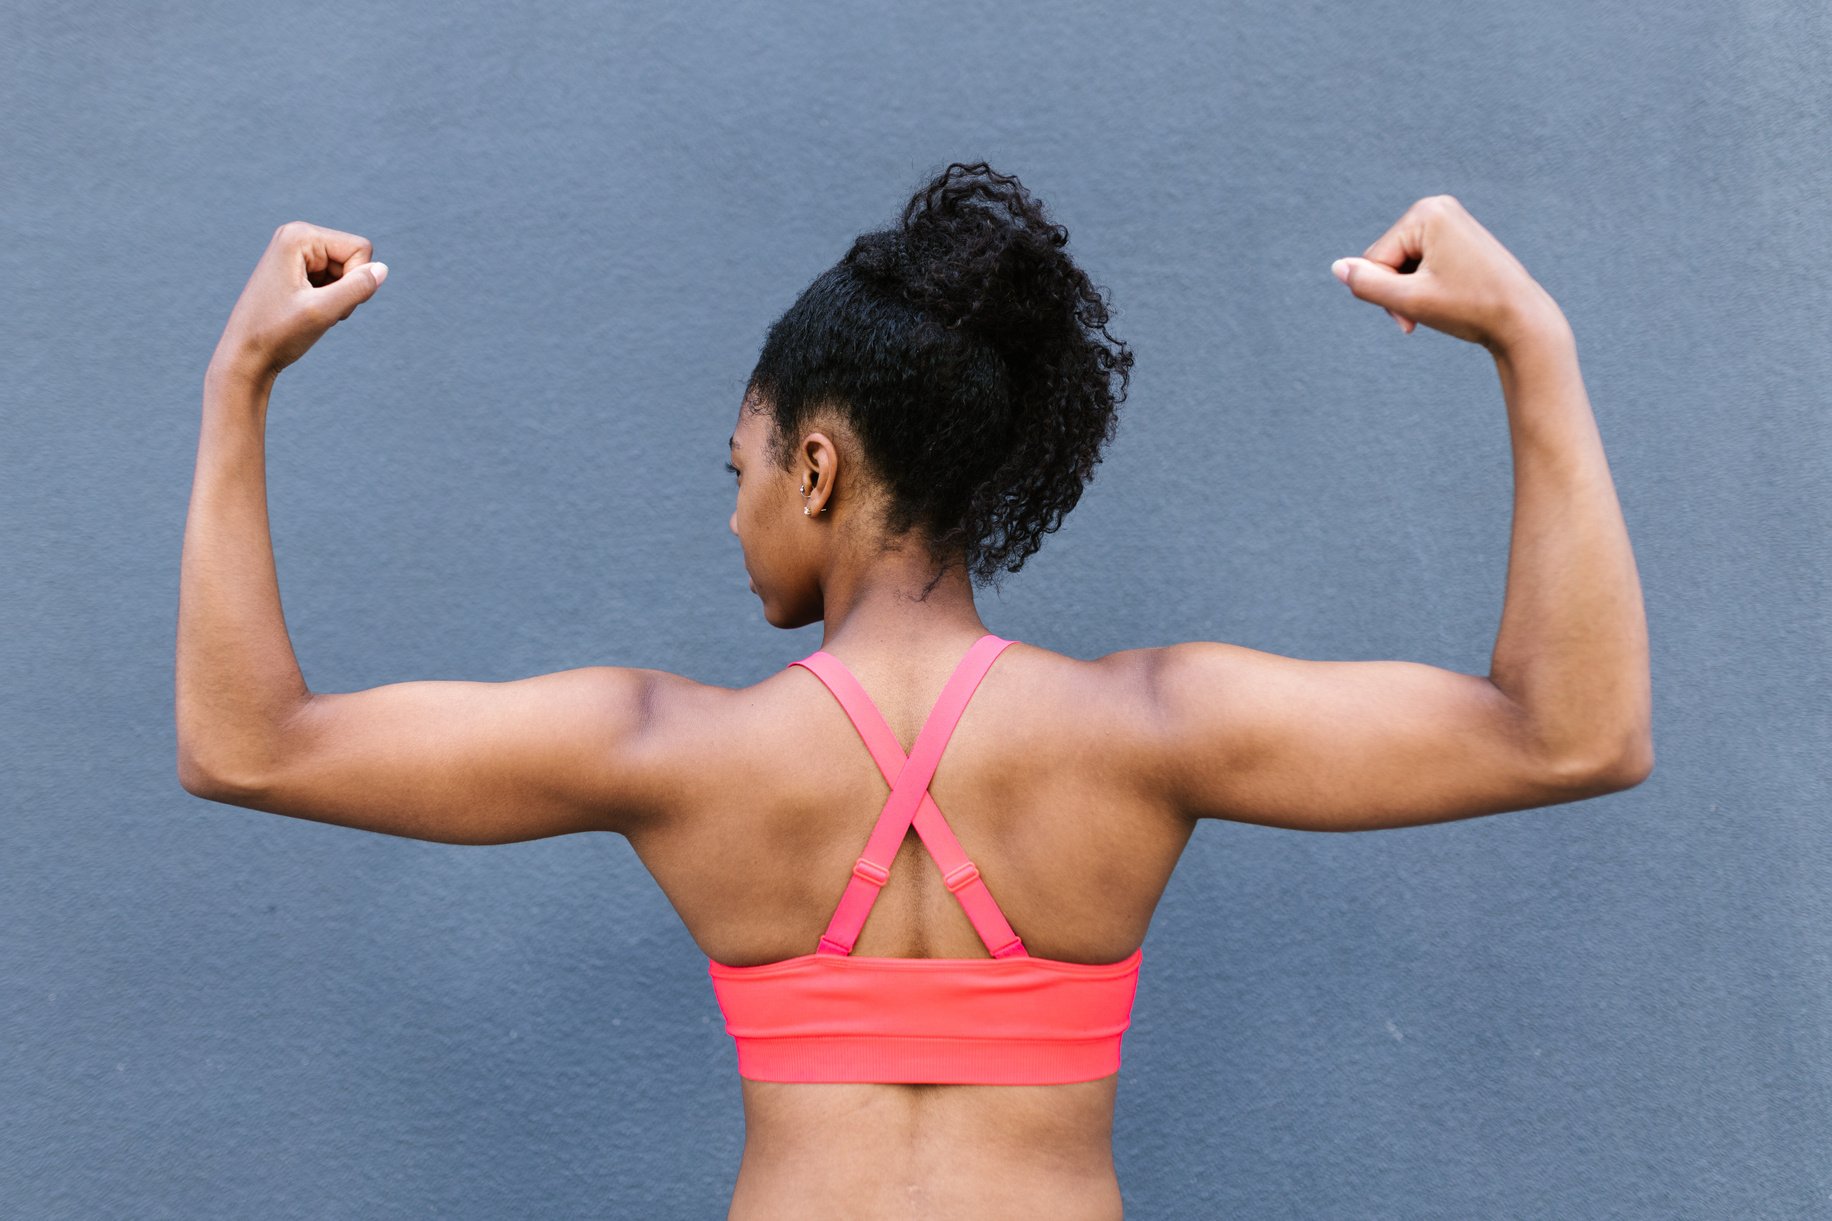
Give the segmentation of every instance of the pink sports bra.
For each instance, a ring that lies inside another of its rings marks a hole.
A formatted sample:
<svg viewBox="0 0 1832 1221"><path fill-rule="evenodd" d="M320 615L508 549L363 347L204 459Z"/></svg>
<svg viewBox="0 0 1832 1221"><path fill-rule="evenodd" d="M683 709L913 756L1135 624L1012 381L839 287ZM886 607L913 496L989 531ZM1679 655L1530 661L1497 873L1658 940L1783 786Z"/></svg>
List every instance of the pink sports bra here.
<svg viewBox="0 0 1832 1221"><path fill-rule="evenodd" d="M927 791L940 757L972 694L997 655L1013 642L989 633L976 641L951 676L906 758L895 735L847 667L823 649L798 662L826 684L859 732L891 790L827 929L813 953L742 968L709 960L709 974L744 1078L760 1081L993 1084L1054 1084L1098 1079L1116 1072L1136 990L1142 948L1114 964L1083 964L1030 956L1017 937ZM851 952L911 823L990 953L991 958L916 958L852 956Z"/></svg>

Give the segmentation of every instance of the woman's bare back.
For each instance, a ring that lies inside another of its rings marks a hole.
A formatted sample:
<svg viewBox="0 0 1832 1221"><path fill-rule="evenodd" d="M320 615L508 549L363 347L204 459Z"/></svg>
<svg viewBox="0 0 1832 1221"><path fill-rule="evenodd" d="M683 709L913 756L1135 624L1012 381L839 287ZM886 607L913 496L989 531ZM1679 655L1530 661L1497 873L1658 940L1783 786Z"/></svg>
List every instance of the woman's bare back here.
<svg viewBox="0 0 1832 1221"><path fill-rule="evenodd" d="M1114 962L1137 948L1194 822L1153 800L1137 782L1142 707L1138 668L1120 654L1093 663L1019 643L1008 648L978 687L938 764L930 792L1031 953L1074 962ZM747 1142L733 1200L733 1217L866 1217L945 1216L1111 1218L1121 1215L1110 1149L1116 1077L1068 1085L996 1086L743 1082ZM680 688L672 715L705 762L684 773L673 816L630 835L631 843L708 957L734 966L772 962L813 951L889 790L841 708L812 674L787 667L749 689ZM987 952L913 830L903 843L854 952L870 956L985 957ZM844 657L907 751L964 646L888 661Z"/></svg>

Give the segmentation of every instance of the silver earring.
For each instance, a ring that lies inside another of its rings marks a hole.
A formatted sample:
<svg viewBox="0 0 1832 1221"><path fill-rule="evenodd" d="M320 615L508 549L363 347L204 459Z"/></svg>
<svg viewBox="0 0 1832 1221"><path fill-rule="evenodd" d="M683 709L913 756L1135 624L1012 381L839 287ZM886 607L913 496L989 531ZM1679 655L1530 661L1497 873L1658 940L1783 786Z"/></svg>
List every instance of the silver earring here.
<svg viewBox="0 0 1832 1221"><path fill-rule="evenodd" d="M805 484L798 489L800 494L807 495L808 490Z"/></svg>
<svg viewBox="0 0 1832 1221"><path fill-rule="evenodd" d="M804 504L804 514L807 515L809 514L809 507Z"/></svg>

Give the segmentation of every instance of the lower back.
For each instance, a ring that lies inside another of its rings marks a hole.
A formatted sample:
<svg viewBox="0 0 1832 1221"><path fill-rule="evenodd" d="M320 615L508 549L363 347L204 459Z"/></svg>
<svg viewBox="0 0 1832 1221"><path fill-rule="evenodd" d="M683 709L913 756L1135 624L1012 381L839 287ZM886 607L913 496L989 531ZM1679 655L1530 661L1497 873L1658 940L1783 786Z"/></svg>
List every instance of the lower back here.
<svg viewBox="0 0 1832 1221"><path fill-rule="evenodd" d="M1116 1221L1123 1213L1110 1148L1117 1075L1094 1081L1050 1086L1010 1086L742 1083L747 1138L732 1203L730 1221L758 1221L781 1216L813 1221L828 1216L859 1221L943 1217L964 1221L1041 1215L1066 1221Z"/></svg>

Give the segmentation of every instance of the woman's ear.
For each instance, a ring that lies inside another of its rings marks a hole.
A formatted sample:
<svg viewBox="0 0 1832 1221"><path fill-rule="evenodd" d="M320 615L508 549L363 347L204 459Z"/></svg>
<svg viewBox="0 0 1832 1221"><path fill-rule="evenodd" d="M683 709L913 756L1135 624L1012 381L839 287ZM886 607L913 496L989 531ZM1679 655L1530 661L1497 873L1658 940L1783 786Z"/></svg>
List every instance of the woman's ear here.
<svg viewBox="0 0 1832 1221"><path fill-rule="evenodd" d="M818 430L810 432L803 438L798 454L798 481L805 490L802 494L807 498L806 508L809 516L815 516L829 508L833 498L840 465L837 447L826 433Z"/></svg>

